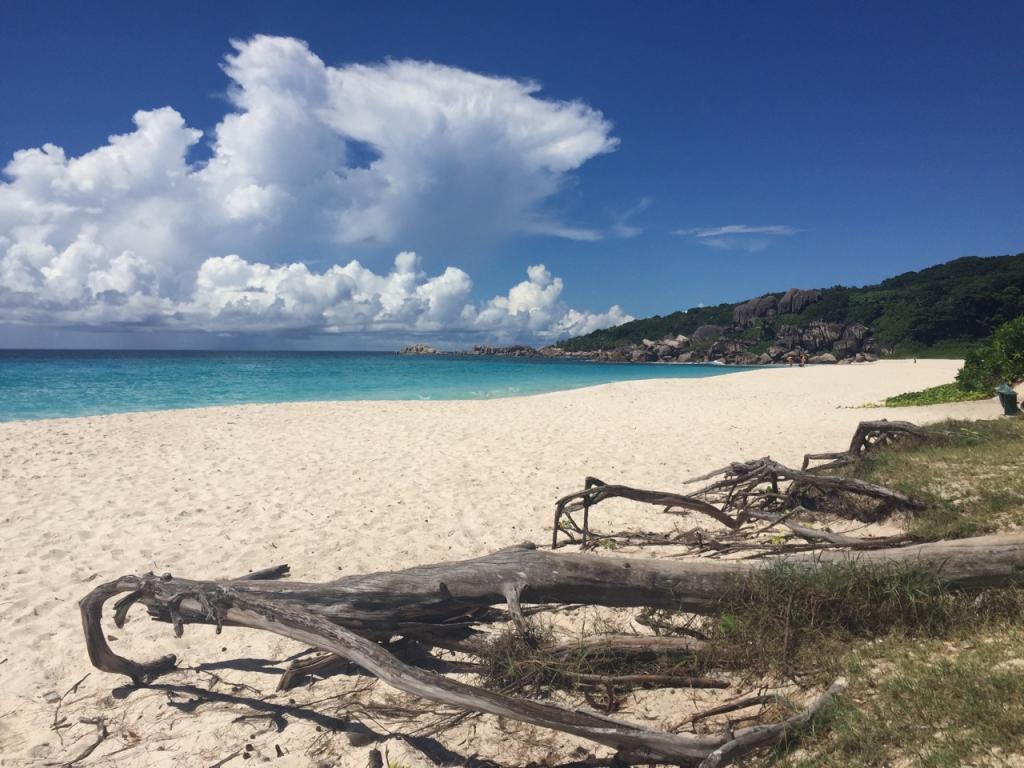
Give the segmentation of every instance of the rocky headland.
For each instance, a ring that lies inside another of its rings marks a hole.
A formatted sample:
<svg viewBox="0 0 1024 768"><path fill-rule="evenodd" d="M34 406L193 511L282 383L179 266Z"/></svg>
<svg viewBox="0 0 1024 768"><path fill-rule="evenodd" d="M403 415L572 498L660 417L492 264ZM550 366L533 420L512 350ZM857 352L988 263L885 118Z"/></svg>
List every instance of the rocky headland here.
<svg viewBox="0 0 1024 768"><path fill-rule="evenodd" d="M715 362L744 365L792 363L830 364L874 361L879 357L880 351L871 328L863 324L814 320L803 326L783 324L772 330L776 318L781 315L795 315L821 299L821 291L791 289L780 297L770 294L736 305L732 313L732 323L727 325L701 325L688 336L680 334L658 340L644 339L639 343L570 354L597 360L617 362Z"/></svg>
<svg viewBox="0 0 1024 768"><path fill-rule="evenodd" d="M406 347L399 353L405 355L451 354L473 356L526 357L556 357L627 363L717 363L741 365L761 365L795 363L822 364L844 364L875 361L881 353L871 328L863 324L814 320L803 326L782 324L773 330L775 319L781 315L795 315L822 299L822 291L793 289L780 296L768 294L737 305L733 308L731 324L699 326L690 336L679 334L659 339L644 339L639 343L582 351L572 351L553 345L540 348L521 345L505 346L477 346L461 352L445 353L421 343Z"/></svg>

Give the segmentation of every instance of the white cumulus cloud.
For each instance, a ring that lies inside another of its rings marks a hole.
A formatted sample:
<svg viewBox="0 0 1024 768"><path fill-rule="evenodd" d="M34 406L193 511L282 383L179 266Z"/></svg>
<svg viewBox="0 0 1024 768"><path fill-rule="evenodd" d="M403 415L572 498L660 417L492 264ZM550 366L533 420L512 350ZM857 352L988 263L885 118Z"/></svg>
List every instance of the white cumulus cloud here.
<svg viewBox="0 0 1024 768"><path fill-rule="evenodd" d="M485 303L473 299L470 275L452 266L428 277L415 253L401 252L384 275L341 255L354 246L396 250L408 242L440 251L453 241L487 244L515 234L545 234L580 240L600 239L601 231L563 221L544 206L583 163L617 146L603 115L581 102L543 99L536 83L484 75L427 62L393 61L370 65L328 66L297 39L262 36L235 43L224 63L231 109L206 138L211 154L205 162L190 161L191 152L205 138L171 107L136 112L133 129L76 158L52 144L17 152L3 170L7 180L0 183L0 323L175 328L237 333L287 331L318 333L393 331L478 334L501 339L552 338L630 319L617 307L594 315L565 305L562 281L542 266L530 267L527 280ZM316 270L302 262L314 254Z"/></svg>
<svg viewBox="0 0 1024 768"><path fill-rule="evenodd" d="M615 305L606 313L581 312L567 306L562 299L563 283L542 265L528 267L527 279L481 305L471 299L472 283L468 273L450 266L439 275L427 276L414 252L402 252L395 257L393 269L386 274L377 274L354 261L314 274L301 262L277 267L245 261L236 255L208 259L200 268L193 300L173 307L177 322L186 326L222 331L294 330L315 333L417 332L476 335L507 342L532 339L549 340L569 334L584 333L634 319Z"/></svg>

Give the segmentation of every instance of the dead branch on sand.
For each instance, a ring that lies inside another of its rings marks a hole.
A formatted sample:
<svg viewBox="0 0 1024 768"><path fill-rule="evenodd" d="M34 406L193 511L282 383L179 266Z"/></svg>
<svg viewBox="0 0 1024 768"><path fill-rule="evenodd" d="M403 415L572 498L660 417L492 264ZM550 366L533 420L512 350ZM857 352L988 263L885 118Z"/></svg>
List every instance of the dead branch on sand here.
<svg viewBox="0 0 1024 768"><path fill-rule="evenodd" d="M103 605L119 594L112 617L122 627L133 604L142 604L156 620L170 622L179 637L186 622L269 631L326 652L330 655L298 663L283 684L345 660L403 692L465 712L488 714L578 736L613 749L621 763L714 767L728 765L755 750L791 737L845 689L845 680L837 679L799 711L782 720L714 734L656 731L599 713L565 707L461 682L403 657L402 642L415 644L429 660L434 647L483 657L489 645L484 627L506 622L535 647L543 645L547 665L587 690L606 690L609 709L617 686L719 686L727 682L698 675L581 671L558 661L582 653L616 660L639 654L693 656L705 652L705 642L697 637L622 635L590 636L575 644L534 638L527 614L567 606L658 609L701 615L714 614L730 590L765 566L766 560L650 559L547 552L525 543L473 559L341 578L324 584L287 581L288 566L270 568L239 579L204 581L162 575L124 576L95 588L79 603L90 661L100 670L129 677L137 685L147 685L176 666L174 655L140 663L113 653L102 628ZM916 502L879 486L784 467L769 459L733 464L703 478L714 481L694 497L588 482L586 490L559 500L555 535L567 529L590 541L588 507L606 498L620 497L708 515L732 533L753 522L784 525L811 550L786 557L792 567L815 570L829 563L856 562L866 567L906 564L932 569L945 588L967 590L1015 585L1024 571L1024 533L912 545L894 541L876 548L852 537L804 528L790 520L808 489L843 492L910 506ZM576 526L571 514L584 510L583 526ZM769 493L755 493L756 486L768 483Z"/></svg>
<svg viewBox="0 0 1024 768"><path fill-rule="evenodd" d="M897 510L918 511L922 503L895 490L856 479L821 473L854 462L879 447L908 439L926 440L933 434L908 422L871 421L860 423L848 450L839 453L806 454L801 469L792 469L768 457L735 463L687 481L683 484L708 483L690 494L646 490L622 485L610 485L595 477L586 477L583 489L557 500L552 531L552 548L578 543L585 549L600 546L669 546L686 548L688 554L711 554L718 556L745 551L784 554L830 548L874 549L905 545L911 542L910 537L854 537L798 525L790 518L811 517L823 510L833 515L863 522L875 522ZM665 514L697 513L718 522L725 530L720 532L701 528L665 533L632 530L609 533L595 532L590 523L591 509L601 502L615 497L662 507ZM787 529L786 538L800 538L803 543L765 543L767 530L780 525ZM827 458L830 463L808 469L810 462ZM770 525L753 530L748 524L757 520Z"/></svg>

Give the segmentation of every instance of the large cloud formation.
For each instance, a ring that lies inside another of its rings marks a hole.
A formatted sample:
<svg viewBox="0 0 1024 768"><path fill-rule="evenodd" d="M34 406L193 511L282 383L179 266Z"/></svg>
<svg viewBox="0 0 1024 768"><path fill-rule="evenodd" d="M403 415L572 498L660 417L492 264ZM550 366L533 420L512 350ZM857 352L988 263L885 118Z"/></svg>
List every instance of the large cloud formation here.
<svg viewBox="0 0 1024 768"><path fill-rule="evenodd" d="M0 322L48 325L180 329L234 332L362 333L380 331L478 334L497 339L547 338L585 332L631 319L616 306L600 315L569 309L561 298L564 283L541 265L529 267L527 280L485 303L473 301L470 276L454 266L428 277L414 253L400 252L389 274L377 274L354 260L334 265L347 246L435 243L439 231L483 243L516 234L544 234L586 240L600 236L592 230L572 226L544 211L544 204L585 161L615 148L606 119L585 104L541 99L536 84L415 61L391 61L375 65L326 66L301 40L261 36L234 45L224 64L232 109L214 129L206 162L188 160L203 136L170 107L135 113L133 132L110 137L107 144L73 159L53 144L17 152L4 171L9 180L0 184ZM312 269L289 253L316 254L322 269Z"/></svg>

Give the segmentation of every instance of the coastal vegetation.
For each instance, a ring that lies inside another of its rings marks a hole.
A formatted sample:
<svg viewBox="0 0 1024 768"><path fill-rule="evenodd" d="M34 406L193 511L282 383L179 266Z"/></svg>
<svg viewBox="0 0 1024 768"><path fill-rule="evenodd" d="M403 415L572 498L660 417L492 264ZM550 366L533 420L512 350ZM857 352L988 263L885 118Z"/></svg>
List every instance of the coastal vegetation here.
<svg viewBox="0 0 1024 768"><path fill-rule="evenodd" d="M805 768L813 766L865 768L888 763L944 768L973 763L999 765L1022 753L1024 728L1024 587L985 593L985 597L943 593L928 574L909 569L880 578L872 573L855 585L842 581L813 585L839 603L844 617L839 623L815 617L812 624L825 625L808 645L812 658L802 659L803 668L818 664L851 680L849 691L822 715L802 741L780 750L766 760L766 765ZM889 485L924 502L907 520L907 530L917 539L951 539L1019 529L1024 522L1024 479L1020 475L1019 447L1024 439L1024 419L1004 419L981 422L947 422L931 428L937 437L895 450L876 451L841 470L846 476ZM785 614L795 627L807 627L807 596L793 600L803 613L802 622L779 602L791 600L786 591L807 589L798 582L757 592L764 614L748 626L749 638L757 627L777 625Z"/></svg>
<svg viewBox="0 0 1024 768"><path fill-rule="evenodd" d="M1024 379L1024 314L1002 325L997 329L988 343L972 350L967 354L964 365L957 377L957 383L963 390L979 392L990 391L999 384L1015 382Z"/></svg>
<svg viewBox="0 0 1024 768"><path fill-rule="evenodd" d="M890 634L852 648L839 659L839 666L851 681L848 692L811 725L802 740L782 748L763 762L765 768L868 768L884 765L904 765L919 768L958 768L965 765L1015 765L1024 741L1024 677L1021 673L1024 632L1018 615L982 626L964 626L944 637L927 638Z"/></svg>
<svg viewBox="0 0 1024 768"><path fill-rule="evenodd" d="M824 289L770 293L746 302L721 304L641 319L560 342L555 346L567 352L590 352L641 344L643 340L693 336L701 328L717 328L717 337L743 344L745 349L756 355L769 350L773 344L790 339L798 332L827 323L844 328L863 327L869 330L879 351L893 357L962 357L991 335L998 326L1024 313L1024 253L990 258L968 257L890 278L878 284L859 287L835 286Z"/></svg>
<svg viewBox="0 0 1024 768"><path fill-rule="evenodd" d="M965 363L957 375L955 382L886 398L884 405L891 407L918 405L927 405L950 402L985 399L991 397L996 386L1005 383L1009 384L1024 380L1024 314L1000 326L986 342L975 346L966 353Z"/></svg>
<svg viewBox="0 0 1024 768"><path fill-rule="evenodd" d="M95 588L81 603L89 657L97 667L145 684L174 670L173 656L142 664L112 652L100 622L104 602L122 592L113 616L120 627L136 602L180 633L185 623L245 626L295 638L329 653L296 658L280 680L283 689L351 662L402 692L444 705L430 732L436 734L476 712L587 738L616 750L619 764L729 765L759 753L762 764L877 766L879 757L924 766L954 765L995 754L1019 753L1024 720L1020 676L1010 663L1021 658L1023 537L975 538L979 533L1015 530L1024 520L1024 491L1014 449L1024 435L1024 420L999 420L985 423L949 422L925 429L906 422L863 422L844 451L807 455L800 470L765 458L735 463L683 484L699 486L689 493L644 490L588 478L583 489L559 500L552 528L552 548L577 547L579 552L560 553L522 544L471 560L362 575L294 588L283 565L228 581L204 582L166 576L127 576ZM717 702L660 731L609 717L649 689L726 691ZM658 509L662 520L696 513L707 525L664 528L638 516L636 528L605 533L595 527L597 505L609 499L630 500ZM996 732L990 718L1006 696L1006 726ZM863 526L881 522L903 527L904 533L863 531ZM584 749L573 766L609 765ZM668 557L619 557L646 548ZM477 675L477 686L449 676L445 672ZM556 616L578 617L573 635ZM860 744L855 734L866 727L872 743Z"/></svg>
<svg viewBox="0 0 1024 768"><path fill-rule="evenodd" d="M974 399L996 378L1013 374L1024 376L1024 353L1020 353L1024 331L1010 319L1024 315L1024 254L988 258L968 257L859 288L790 289L783 293L770 293L739 303L697 308L633 321L566 340L538 349L520 345L500 347L480 346L454 354L514 357L572 357L604 362L711 362L744 365L871 362L881 357L968 358L968 364L956 386L900 395L888 405L911 405ZM404 347L400 355L446 354L421 343ZM1005 327L998 338L992 332Z"/></svg>
<svg viewBox="0 0 1024 768"><path fill-rule="evenodd" d="M963 421L945 422L931 429L937 436L909 450L876 452L841 470L846 476L890 487L922 502L922 506L909 517L906 524L908 532L920 541L967 537L1016 528L1024 524L1024 475L1021 471L1020 447L1024 444L1024 417L975 422Z"/></svg>
<svg viewBox="0 0 1024 768"><path fill-rule="evenodd" d="M893 407L927 405L974 400L989 399L993 393L984 391L978 392L963 389L957 382L948 384L938 385L921 390L888 397L884 402L885 407Z"/></svg>

